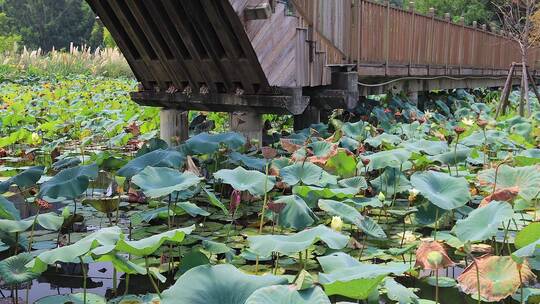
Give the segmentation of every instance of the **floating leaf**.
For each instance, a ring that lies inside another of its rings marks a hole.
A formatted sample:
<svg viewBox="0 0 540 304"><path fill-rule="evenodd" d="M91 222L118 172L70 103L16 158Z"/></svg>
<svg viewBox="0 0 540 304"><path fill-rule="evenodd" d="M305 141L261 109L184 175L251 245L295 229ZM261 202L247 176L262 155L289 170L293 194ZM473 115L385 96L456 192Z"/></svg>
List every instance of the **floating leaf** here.
<svg viewBox="0 0 540 304"><path fill-rule="evenodd" d="M418 172L412 175L411 179L411 183L414 188L420 191L420 194L426 198L432 203L441 208L447 210L458 208L464 205L471 199L467 181L462 177L453 177L448 174L434 171L429 171L425 172Z"/></svg>
<svg viewBox="0 0 540 304"><path fill-rule="evenodd" d="M233 266L228 264L223 264L214 266L207 265L203 265L192 268L180 277L173 286L163 292L161 303L166 304L186 303L195 304L234 304L245 303L251 294L258 289L269 286L288 283L286 279L271 275L262 276L250 275L245 274Z"/></svg>
<svg viewBox="0 0 540 304"><path fill-rule="evenodd" d="M86 293L86 302L84 302L85 295L82 293L74 293L76 294L60 295L54 295L45 297L38 300L33 303L36 304L106 304L107 302L105 298L99 295L91 293Z"/></svg>
<svg viewBox="0 0 540 304"><path fill-rule="evenodd" d="M250 251L260 256L269 256L274 252L278 252L285 255L292 255L304 250L319 240L322 240L330 249L343 249L347 244L349 238L323 225L318 226L290 235L263 235L249 236L248 240Z"/></svg>
<svg viewBox="0 0 540 304"><path fill-rule="evenodd" d="M28 253L21 253L17 255L12 256L0 261L0 276L4 284L11 285L15 285L31 281L37 278L40 274L31 271L24 266L33 259L32 254Z"/></svg>

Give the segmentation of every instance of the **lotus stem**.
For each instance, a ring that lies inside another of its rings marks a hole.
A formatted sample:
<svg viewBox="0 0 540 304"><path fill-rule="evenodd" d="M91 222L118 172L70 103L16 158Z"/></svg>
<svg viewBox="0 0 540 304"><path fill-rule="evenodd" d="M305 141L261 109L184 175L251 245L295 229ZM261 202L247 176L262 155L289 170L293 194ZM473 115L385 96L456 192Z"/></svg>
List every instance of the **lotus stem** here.
<svg viewBox="0 0 540 304"><path fill-rule="evenodd" d="M17 255L18 254L19 240L19 232L15 232L15 242L14 255Z"/></svg>
<svg viewBox="0 0 540 304"><path fill-rule="evenodd" d="M128 295L129 283L130 274L128 273L126 273L125 284L125 289L124 296L127 295Z"/></svg>
<svg viewBox="0 0 540 304"><path fill-rule="evenodd" d="M477 261L472 254L471 254L473 261L475 265L477 281L477 293L478 291L477 297L478 295L477 303L480 304L481 302L481 292L480 279L480 275Z"/></svg>
<svg viewBox="0 0 540 304"><path fill-rule="evenodd" d="M113 267L113 293L116 298L117 292L117 283L118 285L117 278L117 271L115 267Z"/></svg>
<svg viewBox="0 0 540 304"><path fill-rule="evenodd" d="M454 159L456 172L456 176L459 176L458 168L457 153L457 148L459 141L460 135L461 134L457 133L456 142L454 149ZM451 172L450 173L451 175Z"/></svg>
<svg viewBox="0 0 540 304"><path fill-rule="evenodd" d="M522 274L521 269L521 265L518 265L518 271L520 282L520 304L522 304L524 303L523 284Z"/></svg>
<svg viewBox="0 0 540 304"><path fill-rule="evenodd" d="M485 127L484 129L483 127L484 144L483 150L484 150L483 162L484 168L485 168L487 164L486 160L487 160L488 147L487 143L487 139Z"/></svg>
<svg viewBox="0 0 540 304"><path fill-rule="evenodd" d="M35 229L35 224L36 226L37 219L40 213L40 209L38 205L37 208L37 214L36 214L32 224L30 234L28 248L28 252L30 252L32 247L34 233Z"/></svg>
<svg viewBox="0 0 540 304"><path fill-rule="evenodd" d="M438 222L439 216L439 210L437 206L436 208L435 223L434 238L435 242L437 239Z"/></svg>
<svg viewBox="0 0 540 304"><path fill-rule="evenodd" d="M86 304L87 294L87 273L84 264L83 258L80 255L79 257L80 263L83 274L83 303Z"/></svg>
<svg viewBox="0 0 540 304"><path fill-rule="evenodd" d="M268 184L268 180L269 168L270 162L267 162L265 169L265 174L264 193L265 191L264 197L263 204L261 212L261 216L259 228L259 234L261 234L263 229L265 211L268 198L268 194L267 190ZM257 256L256 259L255 272L258 273L259 260L259 256Z"/></svg>
<svg viewBox="0 0 540 304"><path fill-rule="evenodd" d="M437 304L439 303L439 284L438 286L439 280L439 269L436 269L435 272L436 283L435 290L435 300Z"/></svg>
<svg viewBox="0 0 540 304"><path fill-rule="evenodd" d="M152 276L149 270L148 256L145 256L145 266L147 274L152 285L158 295L158 296L161 300L162 297L158 287L156 283L152 277Z"/></svg>

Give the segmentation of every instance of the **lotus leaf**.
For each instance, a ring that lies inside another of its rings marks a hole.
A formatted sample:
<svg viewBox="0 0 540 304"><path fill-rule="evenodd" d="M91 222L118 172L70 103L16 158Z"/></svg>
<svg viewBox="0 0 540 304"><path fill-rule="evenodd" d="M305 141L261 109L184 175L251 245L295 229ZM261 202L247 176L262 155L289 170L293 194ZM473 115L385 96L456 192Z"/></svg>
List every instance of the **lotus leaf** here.
<svg viewBox="0 0 540 304"><path fill-rule="evenodd" d="M155 167L159 167L178 168L182 166L185 157L178 151L169 149L169 150L158 149L138 157L130 161L124 166L118 170L117 174L126 178L130 178L142 171L149 166Z"/></svg>
<svg viewBox="0 0 540 304"><path fill-rule="evenodd" d="M274 187L275 183L275 176L267 176L263 173L256 171L249 171L241 167L238 167L232 170L228 169L222 169L213 174L215 178L221 180L225 183L231 185L234 189L242 191L247 191L254 195L265 195L265 189L267 193Z"/></svg>
<svg viewBox="0 0 540 304"><path fill-rule="evenodd" d="M350 206L345 203L331 200L325 200L321 199L318 204L319 208L327 212L331 215L335 216L339 216L349 223L355 225L365 233L375 238L386 238L386 235L381 227L377 223L370 219L361 215L355 208Z"/></svg>
<svg viewBox="0 0 540 304"><path fill-rule="evenodd" d="M269 256L274 252L278 252L285 255L292 255L304 250L319 240L323 241L330 249L341 249L347 245L349 238L323 225L318 226L290 235L263 235L249 236L248 240L250 251L260 256Z"/></svg>
<svg viewBox="0 0 540 304"><path fill-rule="evenodd" d="M217 151L221 144L223 144L232 150L236 150L245 145L246 141L245 137L238 133L232 132L226 132L228 133L213 134L205 133L201 133L188 139L185 143L186 148L193 154L209 154L213 153Z"/></svg>
<svg viewBox="0 0 540 304"><path fill-rule="evenodd" d="M106 304L107 302L105 298L99 295L91 293L86 293L86 302L84 302L84 297L85 297L83 293L73 293L75 294L61 295L54 295L45 297L38 300L33 303L36 304Z"/></svg>
<svg viewBox="0 0 540 304"><path fill-rule="evenodd" d="M420 194L438 207L446 210L450 210L458 208L466 204L471 198L467 181L462 177L453 177L448 174L434 171L428 171L426 172L418 172L412 175L411 180L411 184L415 189L419 190Z"/></svg>
<svg viewBox="0 0 540 304"><path fill-rule="evenodd" d="M86 191L89 184L90 179L94 179L97 178L98 172L98 166L94 163L93 165L81 166L65 169L43 184L38 195L41 198L45 196L55 199L61 197L68 199L74 199Z"/></svg>
<svg viewBox="0 0 540 304"><path fill-rule="evenodd" d="M469 241L473 242L486 240L496 235L499 226L505 221L511 220L514 214L511 204L504 202L494 201L484 207L476 209L469 214L467 218L457 221L453 229L457 237L464 242Z"/></svg>
<svg viewBox="0 0 540 304"><path fill-rule="evenodd" d="M291 186L293 186L300 183L300 184L316 186L323 187L329 184L335 185L337 182L337 177L329 174L320 167L316 165L309 162L303 163L297 163L290 166L285 167L280 170L280 175L282 176L283 182Z"/></svg>
<svg viewBox="0 0 540 304"><path fill-rule="evenodd" d="M326 295L340 295L355 299L367 299L371 292L383 281L385 277L392 273L399 275L410 269L407 264L391 262L383 265L360 263L359 261L344 253L339 252L330 255L318 258L324 272L319 274L319 281L325 288Z"/></svg>
<svg viewBox="0 0 540 304"><path fill-rule="evenodd" d="M32 254L28 253L20 253L20 254L6 258L0 262L0 276L5 284L10 285L15 285L31 281L37 278L40 274L31 271L24 266L33 259Z"/></svg>
<svg viewBox="0 0 540 304"><path fill-rule="evenodd" d="M258 289L269 286L288 283L286 279L271 275L262 276L250 275L245 274L231 265L227 264L213 266L207 265L203 265L192 268L180 277L173 286L163 292L162 304L190 303L191 304L244 304L252 293Z"/></svg>
<svg viewBox="0 0 540 304"><path fill-rule="evenodd" d="M4 196L0 195L0 219L16 220L20 219L20 214L13 203L4 197Z"/></svg>
<svg viewBox="0 0 540 304"><path fill-rule="evenodd" d="M189 227L172 230L148 237L140 240L134 241L126 240L121 238L118 241L115 248L117 251L132 254L138 256L148 256L155 252L163 243L167 242L171 242L178 243L183 241L186 234L190 234L195 229L195 225Z"/></svg>
<svg viewBox="0 0 540 304"><path fill-rule="evenodd" d="M441 154L449 150L448 144L443 141L431 141L423 139L418 140L410 140L401 144L403 147L412 152L418 153L422 152L432 156L435 155Z"/></svg>
<svg viewBox="0 0 540 304"><path fill-rule="evenodd" d="M29 187L35 185L40 179L43 174L44 170L44 166L34 166L36 167L31 167L5 181L0 183L0 193L3 193L9 190L9 187L14 184L22 188Z"/></svg>
<svg viewBox="0 0 540 304"><path fill-rule="evenodd" d="M405 149L398 149L390 150L378 152L364 157L365 159L369 159L368 169L369 171L383 169L388 167L395 168L399 168L403 166L406 161L411 157L412 153Z"/></svg>
<svg viewBox="0 0 540 304"><path fill-rule="evenodd" d="M302 198L296 195L289 196L284 196L274 201L274 203L281 204L285 204L285 207L278 213L277 218L277 223L281 226L287 228L292 228L296 230L302 230L312 225L318 218L305 202Z"/></svg>
<svg viewBox="0 0 540 304"><path fill-rule="evenodd" d="M498 170L496 182L496 189L503 189L517 187L519 190L519 195L527 200L533 200L540 192L540 169L534 166L518 167L514 168L507 165L501 165ZM493 185L495 182L495 169L488 169L478 173L478 179L481 185L485 186L489 191L493 191Z"/></svg>
<svg viewBox="0 0 540 304"><path fill-rule="evenodd" d="M133 183L141 188L146 196L154 198L166 196L176 191L184 191L200 183L201 179L193 173L188 171L181 173L177 170L164 167L147 167L132 178Z"/></svg>
<svg viewBox="0 0 540 304"><path fill-rule="evenodd" d="M331 303L329 299L321 288L317 286L312 288L298 291L293 286L277 285L264 287L257 290L246 300L245 304L288 304L292 303L299 304L329 304Z"/></svg>
<svg viewBox="0 0 540 304"><path fill-rule="evenodd" d="M383 144L384 142L393 146L398 145L402 141L400 137L395 135L386 133L383 133L379 135L378 136L369 138L365 140L365 144L366 143L375 148L377 148Z"/></svg>
<svg viewBox="0 0 540 304"><path fill-rule="evenodd" d="M393 278L387 277L385 280L384 285L387 291L388 298L401 304L418 303L418 296L412 291L410 289L395 281Z"/></svg>

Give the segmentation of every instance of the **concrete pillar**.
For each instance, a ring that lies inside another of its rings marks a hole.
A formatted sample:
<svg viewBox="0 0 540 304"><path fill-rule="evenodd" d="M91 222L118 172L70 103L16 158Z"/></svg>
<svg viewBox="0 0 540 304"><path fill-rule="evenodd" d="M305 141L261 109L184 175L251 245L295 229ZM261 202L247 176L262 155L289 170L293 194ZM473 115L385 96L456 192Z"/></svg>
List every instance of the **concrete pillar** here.
<svg viewBox="0 0 540 304"><path fill-rule="evenodd" d="M255 113L249 112L235 112L230 114L230 127L231 131L237 132L244 135L249 142L257 141L257 145L262 145L262 139L263 125L262 114Z"/></svg>
<svg viewBox="0 0 540 304"><path fill-rule="evenodd" d="M413 92L408 92L407 95L408 98L411 103L417 106L418 105L419 97L418 91L411 91Z"/></svg>
<svg viewBox="0 0 540 304"><path fill-rule="evenodd" d="M169 146L174 146L188 139L189 135L188 132L189 128L189 124L188 111L184 111L173 109L165 109L165 108L160 111L160 138L169 144Z"/></svg>
<svg viewBox="0 0 540 304"><path fill-rule="evenodd" d="M320 110L314 107L308 106L304 112L302 114L294 116L294 130L297 131L307 128L314 124L320 123L320 119L321 115L320 114Z"/></svg>

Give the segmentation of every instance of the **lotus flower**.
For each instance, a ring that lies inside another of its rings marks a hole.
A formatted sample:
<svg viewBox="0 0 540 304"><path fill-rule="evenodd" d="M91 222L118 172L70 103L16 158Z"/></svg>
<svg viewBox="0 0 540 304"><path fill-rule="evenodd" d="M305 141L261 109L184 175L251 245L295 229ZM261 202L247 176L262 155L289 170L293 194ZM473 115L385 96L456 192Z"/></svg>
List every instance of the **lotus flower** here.
<svg viewBox="0 0 540 304"><path fill-rule="evenodd" d="M332 219L331 224L331 228L335 231L339 232L341 231L343 226L343 222L341 218L342 217L337 216L333 216Z"/></svg>
<svg viewBox="0 0 540 304"><path fill-rule="evenodd" d="M498 256L484 255L476 260L466 268L462 274L457 279L462 290L467 294L478 295L478 285L476 267L478 266L480 284L480 296L489 302L497 302L515 293L520 286L520 275L523 283L534 281L536 277L532 272L527 262L520 265L515 262L510 256Z"/></svg>
<svg viewBox="0 0 540 304"><path fill-rule="evenodd" d="M416 251L416 262L415 266L427 270L436 270L449 267L456 264L448 257L446 250L442 244L436 241L424 241Z"/></svg>
<svg viewBox="0 0 540 304"><path fill-rule="evenodd" d="M235 189L235 190L232 191L231 195L230 202L229 206L230 212L234 212L239 206L241 202L241 193L240 191Z"/></svg>

